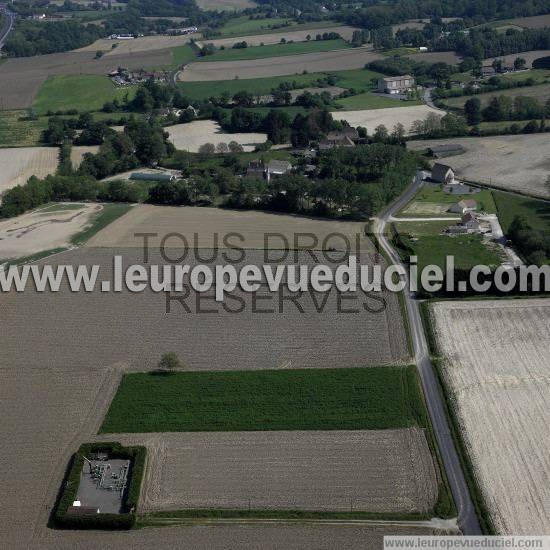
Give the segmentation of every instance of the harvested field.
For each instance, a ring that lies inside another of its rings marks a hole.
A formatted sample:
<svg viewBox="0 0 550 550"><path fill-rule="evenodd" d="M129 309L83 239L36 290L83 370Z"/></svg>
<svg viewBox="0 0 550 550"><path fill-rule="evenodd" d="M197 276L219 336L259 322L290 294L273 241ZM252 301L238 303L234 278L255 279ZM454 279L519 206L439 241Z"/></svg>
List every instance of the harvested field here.
<svg viewBox="0 0 550 550"><path fill-rule="evenodd" d="M205 10L230 11L234 11L257 7L256 6L256 3L250 0L198 0L197 5L200 9Z"/></svg>
<svg viewBox="0 0 550 550"><path fill-rule="evenodd" d="M426 105L420 105L416 106L374 109L353 111L338 111L333 113L333 117L337 120L345 120L352 126L365 126L371 135L378 125L385 125L390 132L397 123L402 123L405 129L408 134L414 121L425 118L430 113L434 113L441 116L445 115L444 111L432 108Z"/></svg>
<svg viewBox="0 0 550 550"><path fill-rule="evenodd" d="M131 40L119 40L101 39L85 47L73 51L78 52L96 52L100 50L105 52L104 56L117 57L121 55L128 55L156 50L176 47L186 44L190 38L197 35L177 36L167 36L161 35L159 36L147 36L141 37ZM118 46L113 48L114 43Z"/></svg>
<svg viewBox="0 0 550 550"><path fill-rule="evenodd" d="M87 51L58 53L25 58L9 59L4 63L0 64L0 96L3 100L3 109L23 109L31 106L38 91L43 83L49 76L60 75L74 75L87 74L104 75L119 66L123 66L130 69L157 67L172 64L171 48L147 51L136 54L126 54L118 56L114 59L109 56L105 56L100 59L94 59L95 52Z"/></svg>
<svg viewBox="0 0 550 550"><path fill-rule="evenodd" d="M102 210L103 206L96 204L84 204L64 203L59 205L49 206L0 222L0 258L4 260L31 256L42 251L64 248L70 245L71 237L80 232L90 223L90 219Z"/></svg>
<svg viewBox="0 0 550 550"><path fill-rule="evenodd" d="M547 475L550 470L550 443L547 434L550 417L548 402L550 398L549 374L550 300L540 299L495 301L443 302L432 304L437 342L443 358L443 374L454 401L457 415L476 476L497 531L503 534L525 535L535 533L550 534L550 488Z"/></svg>
<svg viewBox="0 0 550 550"><path fill-rule="evenodd" d="M72 146L71 150L71 154L70 158L74 169L78 169L86 153L90 153L95 154L99 151L99 146L98 145L94 146Z"/></svg>
<svg viewBox="0 0 550 550"><path fill-rule="evenodd" d="M300 42L306 40L307 34L313 37L317 34L321 34L331 32L336 32L346 40L350 40L356 27L344 26L328 26L324 27L293 30L292 27L287 29L280 29L276 32L271 33L240 37L221 38L219 39L204 41L206 43L212 43L217 49L221 46L230 47L237 42L245 40L249 46L260 46L262 42L264 45L275 44L279 44L281 39L284 38L288 41Z"/></svg>
<svg viewBox="0 0 550 550"><path fill-rule="evenodd" d="M454 52L426 52L422 53L418 53L405 56L415 61L423 61L427 63L447 63L453 65L457 65L462 59L459 55Z"/></svg>
<svg viewBox="0 0 550 550"><path fill-rule="evenodd" d="M337 233L346 236L354 247L359 235L359 248L365 250L370 249L368 241L361 236L364 232L364 223L339 221L263 212L239 211L213 208L171 207L148 205L138 205L127 214L110 225L88 242L87 246L92 247L128 248L141 246L142 240L135 237L135 233L148 232L160 235L150 240L151 246L159 248L161 237L173 231L186 236L191 246L198 248L223 248L223 235L236 231L242 236L242 240L231 240L245 249L276 249L287 248L284 241L275 237L265 239L265 235L271 233L284 234L289 244L288 249L300 248L311 243L307 237L299 238L295 246L294 239L296 234L313 233L318 237L318 245L311 248L318 250L332 248L339 250L345 249L345 243L342 238L330 237Z"/></svg>
<svg viewBox="0 0 550 550"><path fill-rule="evenodd" d="M267 141L267 135L263 133L225 133L217 122L210 120L200 120L187 123L166 127L165 129L169 134L169 139L177 149L185 150L191 152L198 152L201 145L208 143L216 144L235 141L242 145L245 151L254 151L256 144Z"/></svg>
<svg viewBox="0 0 550 550"><path fill-rule="evenodd" d="M20 148L0 148L0 195L7 190L12 188L18 185L25 184L30 177L34 175L40 178L55 172L57 168L59 150L55 147L24 147Z"/></svg>
<svg viewBox="0 0 550 550"><path fill-rule="evenodd" d="M324 511L349 511L352 502L354 511L406 513L427 513L433 508L438 496L438 477L423 430L419 428L357 431L304 431L205 433L205 432L122 435L110 436L124 443L146 445L150 450L145 486L142 490L143 511L148 512L189 508L274 509Z"/></svg>
<svg viewBox="0 0 550 550"><path fill-rule="evenodd" d="M517 53L493 58L488 58L483 61L483 64L487 66L492 64L495 59L503 60L504 64L508 64L513 65L514 60L518 57L525 59L526 63L526 67L531 68L532 64L534 60L543 57L550 56L550 50L537 50L533 51L521 52Z"/></svg>
<svg viewBox="0 0 550 550"><path fill-rule="evenodd" d="M383 57L382 55L374 52L368 47L325 52L268 58L259 60L252 60L220 62L198 62L189 64L185 69L178 74L178 79L184 82L221 80L246 79L297 74L304 71L313 72L332 71L363 68L365 64Z"/></svg>
<svg viewBox="0 0 550 550"><path fill-rule="evenodd" d="M427 140L411 141L407 143L407 147L414 150L420 150L447 142L460 144L467 150L464 154L447 158L445 162L454 169L458 177L473 181L545 198L550 197L550 192L544 184L550 170L550 161L548 155L550 139L547 133L534 135L513 135L493 137L473 138L453 138L449 140Z"/></svg>
<svg viewBox="0 0 550 550"><path fill-rule="evenodd" d="M541 28L550 26L550 14L545 14L547 15L542 15L526 17L521 17L513 19L509 19L501 21L496 21L491 23L491 26L497 26L512 25L527 28Z"/></svg>

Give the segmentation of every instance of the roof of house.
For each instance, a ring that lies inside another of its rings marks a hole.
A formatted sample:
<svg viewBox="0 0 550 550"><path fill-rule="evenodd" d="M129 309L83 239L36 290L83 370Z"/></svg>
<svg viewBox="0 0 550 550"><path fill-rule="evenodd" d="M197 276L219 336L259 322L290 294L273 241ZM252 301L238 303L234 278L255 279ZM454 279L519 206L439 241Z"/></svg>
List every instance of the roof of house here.
<svg viewBox="0 0 550 550"><path fill-rule="evenodd" d="M291 169L292 168L292 164L288 161L274 160L270 160L268 164L268 171L273 172L285 172Z"/></svg>
<svg viewBox="0 0 550 550"><path fill-rule="evenodd" d="M478 220L475 214L471 212L467 212L462 216L461 221L463 223L472 222L478 222Z"/></svg>
<svg viewBox="0 0 550 550"><path fill-rule="evenodd" d="M432 169L432 178L435 179L444 179L450 170L452 171L451 167L447 165L438 163L435 163Z"/></svg>
<svg viewBox="0 0 550 550"><path fill-rule="evenodd" d="M355 145L354 141L347 135L337 136L339 137L328 138L320 141L319 145L319 149L323 150L324 149L330 149L341 146L347 147L351 147Z"/></svg>
<svg viewBox="0 0 550 550"><path fill-rule="evenodd" d="M477 207L477 203L475 200L471 199L464 199L458 202L458 204L459 206L467 208L473 208Z"/></svg>
<svg viewBox="0 0 550 550"><path fill-rule="evenodd" d="M382 80L385 82L400 81L404 79L412 79L414 78L410 75L403 75L399 76L389 77L384 77Z"/></svg>
<svg viewBox="0 0 550 550"><path fill-rule="evenodd" d="M330 140L338 139L347 137L353 140L359 138L358 132L356 128L348 126L344 126L341 130L336 131L332 131L327 134L327 139Z"/></svg>

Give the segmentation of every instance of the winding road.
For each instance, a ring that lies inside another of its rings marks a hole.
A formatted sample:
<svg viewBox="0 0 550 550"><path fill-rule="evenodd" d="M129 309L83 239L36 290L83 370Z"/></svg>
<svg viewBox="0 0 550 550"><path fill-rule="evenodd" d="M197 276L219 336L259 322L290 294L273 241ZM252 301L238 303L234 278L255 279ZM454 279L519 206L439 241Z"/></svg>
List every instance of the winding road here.
<svg viewBox="0 0 550 550"><path fill-rule="evenodd" d="M404 294L416 362L419 372L431 420L449 483L458 511L458 523L463 535L482 535L481 529L451 432L437 378L431 359L420 312L420 304L414 293L410 289L408 272L405 268L406 287L403 292ZM418 172L413 184L391 205L374 222L374 232L383 248L395 265L404 265L385 235L386 226L391 217L409 202L422 185L424 176L423 172Z"/></svg>
<svg viewBox="0 0 550 550"><path fill-rule="evenodd" d="M0 13L3 17L3 24L0 30L0 50L1 50L7 37L13 28L15 22L15 18L14 14L9 11L6 5L0 3Z"/></svg>

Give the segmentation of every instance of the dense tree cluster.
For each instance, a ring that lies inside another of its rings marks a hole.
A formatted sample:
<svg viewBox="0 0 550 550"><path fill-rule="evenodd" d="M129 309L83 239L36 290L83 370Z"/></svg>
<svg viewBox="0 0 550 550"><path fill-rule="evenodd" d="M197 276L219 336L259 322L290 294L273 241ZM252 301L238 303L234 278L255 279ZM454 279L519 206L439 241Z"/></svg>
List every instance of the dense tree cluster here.
<svg viewBox="0 0 550 550"><path fill-rule="evenodd" d="M533 229L529 223L524 217L516 216L510 225L507 235L512 241L515 247L525 259L527 264L541 265L547 263L550 256L550 235L545 231Z"/></svg>

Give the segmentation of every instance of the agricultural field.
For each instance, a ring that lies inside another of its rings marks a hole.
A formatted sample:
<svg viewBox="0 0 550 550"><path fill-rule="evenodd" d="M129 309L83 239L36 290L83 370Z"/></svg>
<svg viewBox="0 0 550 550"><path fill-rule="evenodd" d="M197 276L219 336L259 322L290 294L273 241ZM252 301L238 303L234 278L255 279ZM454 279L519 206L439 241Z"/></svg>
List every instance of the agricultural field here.
<svg viewBox="0 0 550 550"><path fill-rule="evenodd" d="M92 221L102 210L104 206L97 204L85 204L63 203L56 205L43 207L17 217L5 220L0 220L0 259L7 260L28 257L45 251L70 247L72 238L90 225Z"/></svg>
<svg viewBox="0 0 550 550"><path fill-rule="evenodd" d="M542 15L526 17L520 17L512 19L493 21L486 26L501 28L500 27L508 26L526 28L541 28L550 26L550 14L545 14L547 15Z"/></svg>
<svg viewBox="0 0 550 550"><path fill-rule="evenodd" d="M74 169L78 169L86 153L90 153L95 154L99 151L99 145L85 146L74 146L74 144L71 148L71 153L70 157L72 165Z"/></svg>
<svg viewBox="0 0 550 550"><path fill-rule="evenodd" d="M204 62L230 61L243 60L251 60L302 54L330 51L344 49L352 47L348 43L343 40L338 39L336 40L329 40L297 42L240 48L233 48L217 51L212 55L202 57L197 61Z"/></svg>
<svg viewBox="0 0 550 550"><path fill-rule="evenodd" d="M59 150L55 147L22 147L18 148L0 148L0 165L2 169L0 172L0 195L7 190L19 185L25 184L30 177L34 175L41 178L53 173L57 170Z"/></svg>
<svg viewBox="0 0 550 550"><path fill-rule="evenodd" d="M178 79L183 82L229 80L237 78L242 80L263 77L268 77L299 74L305 71L314 73L315 72L333 71L363 68L365 64L380 58L381 55L372 51L368 48L355 48L345 50L305 54L301 55L268 58L256 61L200 62L190 64L178 74Z"/></svg>
<svg viewBox="0 0 550 550"><path fill-rule="evenodd" d="M242 236L242 240L231 241L246 249L295 249L307 246L316 250L331 248L338 250L346 249L346 244L343 238L337 238L335 234L344 235L352 244L354 250L372 250L372 245L363 237L365 230L364 223L333 220L326 220L263 212L225 210L214 208L170 207L147 205L138 205L129 213L112 224L88 242L88 246L94 248L99 247L124 248L141 247L141 240L135 237L135 233L148 232L155 233L159 236L150 239L151 246L159 248L161 236L173 231L186 236L191 246L205 249L223 247L222 240L224 234L237 232ZM308 239L294 241L294 235L300 233L314 233L318 239L318 244L313 247ZM287 240L288 246L280 238L264 239L266 233L281 233ZM217 233L218 241L214 240Z"/></svg>
<svg viewBox="0 0 550 550"><path fill-rule="evenodd" d="M297 25L292 19L280 18L266 18L254 19L244 15L243 16L231 19L222 27L218 30L221 36L245 36L249 34L261 33L262 31L271 32L274 26L282 28Z"/></svg>
<svg viewBox="0 0 550 550"><path fill-rule="evenodd" d="M477 265L484 265L496 267L503 263L504 258L500 248L495 244L484 239L481 234L440 235L441 230L457 222L452 220L447 223L443 222L431 222L434 226L419 225L423 222L395 222L395 226L405 245L412 250L412 254L418 257L419 271L429 265L438 265L445 273L446 257L453 256L455 268L460 269L470 269ZM404 258L409 252L399 251Z"/></svg>
<svg viewBox="0 0 550 550"><path fill-rule="evenodd" d="M477 212L496 213L496 207L493 198L492 191L488 189L482 189L477 192L463 195L444 193L442 185L435 184L425 184L419 191L410 203L405 206L399 215L404 217L416 215L430 215L446 213L451 205L463 199L474 199L477 203L478 207ZM457 217L457 214L447 213L451 216Z"/></svg>
<svg viewBox="0 0 550 550"><path fill-rule="evenodd" d="M197 0L197 5L200 9L205 10L232 11L236 11L256 7L256 3L251 0Z"/></svg>
<svg viewBox="0 0 550 550"><path fill-rule="evenodd" d="M138 373L125 375L100 431L106 433L241 431L320 430L365 430L407 428L418 425L423 407L415 366L402 367L261 370L221 372L183 372L166 375L155 373Z"/></svg>
<svg viewBox="0 0 550 550"><path fill-rule="evenodd" d="M466 153L445 159L445 163L451 166L455 171L457 177L517 192L530 194L544 198L550 197L550 193L545 184L550 168L550 161L548 157L548 147L549 139L548 134L537 134L533 135L514 135L491 137L469 138L454 138L447 140L427 140L411 141L407 143L407 147L413 150L423 150L434 145L446 143L460 144L466 149Z"/></svg>
<svg viewBox="0 0 550 550"><path fill-rule="evenodd" d="M210 120L200 120L187 123L174 125L165 128L169 135L169 139L177 149L193 152L198 152L201 145L208 143L216 144L235 141L242 145L245 151L252 151L257 144L267 141L267 135L263 133L225 133L217 122Z"/></svg>
<svg viewBox="0 0 550 550"><path fill-rule="evenodd" d="M153 68L171 65L173 61L171 48L158 50L146 51L136 54L126 54L117 56L116 60L107 56L100 59L94 59L95 52L85 51L60 53L30 57L9 59L0 65L0 96L3 102L3 109L24 109L32 106L34 100L42 85L49 77L63 75L98 75L103 76L120 65L129 69ZM82 88L82 93L89 94L89 90Z"/></svg>
<svg viewBox="0 0 550 550"><path fill-rule="evenodd" d="M454 52L423 52L419 53L410 54L406 56L414 61L422 61L428 63L446 63L452 65L457 65L462 59L459 55Z"/></svg>
<svg viewBox="0 0 550 550"><path fill-rule="evenodd" d="M518 57L525 59L527 68L531 67L534 60L543 57L550 56L550 50L536 50L532 51L522 52L502 56L493 58L488 58L483 61L483 65L491 65L494 60L497 59L502 60L504 64L513 65L514 60Z"/></svg>
<svg viewBox="0 0 550 550"><path fill-rule="evenodd" d="M440 110L432 108L426 105L417 105L417 106L385 108L370 110L361 110L339 111L335 117L339 120L345 120L352 126L360 126L365 127L370 134L374 133L375 128L380 125L384 125L390 132L397 123L404 124L405 132L409 133L413 123L417 120L424 120L429 113L434 113L443 117L444 112Z"/></svg>
<svg viewBox="0 0 550 550"><path fill-rule="evenodd" d="M211 43L217 48L222 46L231 48L236 42L245 40L249 46L261 46L262 42L265 45L279 44L283 37L288 42L301 42L306 41L308 35L314 39L316 35L331 32L336 32L345 40L351 40L355 28L348 26L335 24L331 25L326 22L318 23L316 27L309 25L297 25L262 34L242 36L243 37L220 38L209 40L204 40L205 43Z"/></svg>
<svg viewBox="0 0 550 550"><path fill-rule="evenodd" d="M117 435L115 439L134 444L146 444L151 457L142 496L144 513L183 509L236 509L331 511L385 513L430 513L438 497L438 476L423 430L419 428L405 429L361 431L297 431L163 434L159 436L135 435Z"/></svg>
<svg viewBox="0 0 550 550"><path fill-rule="evenodd" d="M536 99L542 104L546 102L550 97L550 83L546 84L502 90L494 92L474 95L479 98L483 108L489 103L492 98L500 96L505 96L513 98L520 96L528 97L532 97ZM446 106L462 109L465 102L473 96L461 96L463 97L447 98L442 100ZM517 121L506 121L506 125L510 125Z"/></svg>
<svg viewBox="0 0 550 550"><path fill-rule="evenodd" d="M117 57L121 55L126 55L139 53L162 49L173 48L179 46L185 45L193 35L181 36L171 36L160 35L156 36L145 36L136 38L132 40L120 40L100 39L89 45L73 51L80 52L91 52L104 51L104 56L113 57Z"/></svg>
<svg viewBox="0 0 550 550"><path fill-rule="evenodd" d="M26 111L0 111L0 147L28 147L37 145L41 141L43 129L44 131L48 122L44 119L31 119Z"/></svg>
<svg viewBox="0 0 550 550"><path fill-rule="evenodd" d="M97 75L66 75L48 78L41 87L34 102L33 107L38 114L44 114L50 111L77 109L79 112L100 110L104 103L116 99L122 100L127 95L131 99L136 90L134 87L117 88L108 77Z"/></svg>
<svg viewBox="0 0 550 550"><path fill-rule="evenodd" d="M363 92L363 93L341 99L336 102L336 105L346 111L350 111L376 109L387 109L403 107L409 107L417 105L422 105L422 102L418 100L404 101L389 97L387 95L377 94L370 92ZM338 118L337 114L333 115Z"/></svg>
<svg viewBox="0 0 550 550"><path fill-rule="evenodd" d="M498 191L493 191L493 195L501 225L506 234L515 216L523 216L532 228L546 232L550 232L550 203L543 201L510 193Z"/></svg>
<svg viewBox="0 0 550 550"><path fill-rule="evenodd" d="M546 433L550 418L547 404L550 397L548 381L548 352L550 309L550 299L520 299L519 300L448 302L433 303L430 307L438 350L442 360L441 369L473 468L475 477L480 488L493 523L498 533L520 535L550 532L550 489L547 479L550 468L550 447Z"/></svg>

